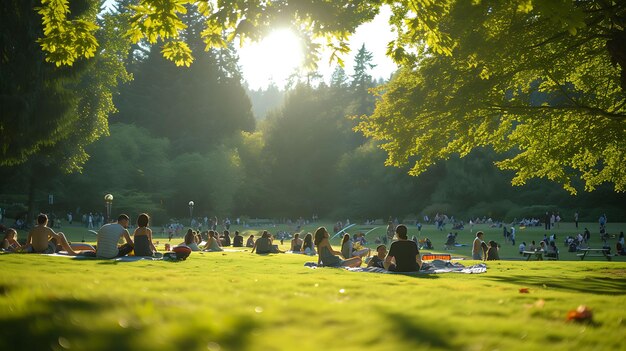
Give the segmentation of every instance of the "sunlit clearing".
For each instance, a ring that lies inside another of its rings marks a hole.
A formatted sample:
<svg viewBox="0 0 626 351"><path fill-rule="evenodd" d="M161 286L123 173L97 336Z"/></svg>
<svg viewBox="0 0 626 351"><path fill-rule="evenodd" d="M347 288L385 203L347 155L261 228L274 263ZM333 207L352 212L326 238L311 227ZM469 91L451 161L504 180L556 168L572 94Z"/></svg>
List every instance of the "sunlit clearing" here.
<svg viewBox="0 0 626 351"><path fill-rule="evenodd" d="M303 58L301 43L299 39L293 32L288 29L282 29L274 31L260 42L251 44L239 49L240 59L240 63L243 69L246 73L246 78L251 88L255 89L261 87L267 86L270 81L274 81L278 86L283 86L290 75L301 65Z"/></svg>

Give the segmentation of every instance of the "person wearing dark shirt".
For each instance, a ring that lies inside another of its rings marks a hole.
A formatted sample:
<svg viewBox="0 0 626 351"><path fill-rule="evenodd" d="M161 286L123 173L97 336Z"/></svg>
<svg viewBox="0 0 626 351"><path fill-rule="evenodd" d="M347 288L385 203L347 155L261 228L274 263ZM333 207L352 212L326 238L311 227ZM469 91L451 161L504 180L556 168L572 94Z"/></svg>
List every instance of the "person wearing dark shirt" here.
<svg viewBox="0 0 626 351"><path fill-rule="evenodd" d="M385 245L380 245L376 248L377 254L378 255L373 256L369 262L368 263L368 267L371 267L384 268L384 261L387 254L387 249Z"/></svg>
<svg viewBox="0 0 626 351"><path fill-rule="evenodd" d="M422 262L417 245L414 241L408 240L408 228L404 225L398 225L395 231L399 240L392 243L384 262L384 268L388 270L392 270L396 272L413 272L417 271L421 268ZM395 261L395 267L393 267L391 263Z"/></svg>
<svg viewBox="0 0 626 351"><path fill-rule="evenodd" d="M223 235L221 239L222 246L231 246L231 239L230 234L228 230L224 230Z"/></svg>
<svg viewBox="0 0 626 351"><path fill-rule="evenodd" d="M240 234L239 231L235 231L235 234L233 238L233 247L243 247L243 238Z"/></svg>
<svg viewBox="0 0 626 351"><path fill-rule="evenodd" d="M492 240L493 241L489 241L489 247L487 251L487 256L486 260L490 261L491 260L499 260L499 254L498 250L499 250L498 246L496 242Z"/></svg>

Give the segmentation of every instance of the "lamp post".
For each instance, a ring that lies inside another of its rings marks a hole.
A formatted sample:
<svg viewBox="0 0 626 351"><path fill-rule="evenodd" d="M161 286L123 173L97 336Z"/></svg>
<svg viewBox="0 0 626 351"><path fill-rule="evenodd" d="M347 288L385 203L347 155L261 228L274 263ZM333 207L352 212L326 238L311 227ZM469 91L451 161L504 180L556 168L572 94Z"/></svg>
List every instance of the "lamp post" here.
<svg viewBox="0 0 626 351"><path fill-rule="evenodd" d="M106 194L104 197L106 209L106 223L109 223L110 219L112 202L113 202L113 195L111 194Z"/></svg>
<svg viewBox="0 0 626 351"><path fill-rule="evenodd" d="M194 203L193 201L189 201L188 206L189 206L190 220L190 225L192 224L193 218L193 213Z"/></svg>

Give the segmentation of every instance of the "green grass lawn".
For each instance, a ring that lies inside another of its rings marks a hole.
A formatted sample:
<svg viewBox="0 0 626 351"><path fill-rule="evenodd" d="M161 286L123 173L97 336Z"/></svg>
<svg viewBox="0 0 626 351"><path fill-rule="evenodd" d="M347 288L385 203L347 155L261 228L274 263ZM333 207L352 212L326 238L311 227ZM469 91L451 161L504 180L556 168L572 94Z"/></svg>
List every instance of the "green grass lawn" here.
<svg viewBox="0 0 626 351"><path fill-rule="evenodd" d="M0 331L0 350L286 350L523 350L624 350L623 331L626 324L626 263L605 261L489 261L487 273L477 275L455 274L412 276L349 272L333 268L309 269L302 265L317 258L290 254L262 256L243 252L193 253L188 260L179 262L153 261L125 262L87 260L26 254L0 254ZM582 304L593 310L593 322L582 324L566 321L567 312ZM438 237L445 234L428 232L439 249ZM471 235L468 230L462 234L469 244ZM468 251L459 250L454 255L469 255ZM520 293L519 288L529 288L529 294ZM487 240L497 234L487 231ZM476 261L462 261L468 266Z"/></svg>

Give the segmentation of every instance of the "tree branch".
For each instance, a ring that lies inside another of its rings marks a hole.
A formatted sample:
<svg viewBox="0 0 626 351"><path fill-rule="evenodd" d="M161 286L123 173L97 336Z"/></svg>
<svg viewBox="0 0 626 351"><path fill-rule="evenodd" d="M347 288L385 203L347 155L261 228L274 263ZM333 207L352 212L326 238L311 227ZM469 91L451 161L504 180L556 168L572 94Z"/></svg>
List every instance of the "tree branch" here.
<svg viewBox="0 0 626 351"><path fill-rule="evenodd" d="M489 108L490 108L502 111L529 111L548 110L552 111L559 110L565 110L569 111L574 110L578 110L586 112L594 115L601 116L615 120L619 121L622 120L626 120L626 113L615 113L604 110L599 108L587 106L580 105L574 106L516 106L510 105L506 106L498 105L490 105Z"/></svg>

